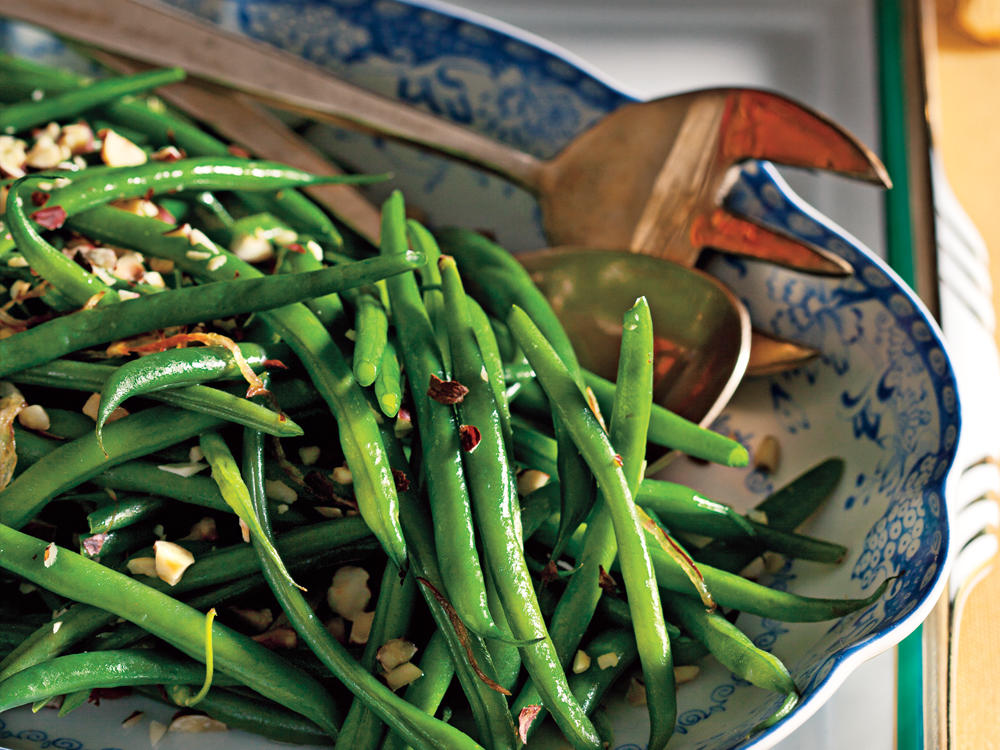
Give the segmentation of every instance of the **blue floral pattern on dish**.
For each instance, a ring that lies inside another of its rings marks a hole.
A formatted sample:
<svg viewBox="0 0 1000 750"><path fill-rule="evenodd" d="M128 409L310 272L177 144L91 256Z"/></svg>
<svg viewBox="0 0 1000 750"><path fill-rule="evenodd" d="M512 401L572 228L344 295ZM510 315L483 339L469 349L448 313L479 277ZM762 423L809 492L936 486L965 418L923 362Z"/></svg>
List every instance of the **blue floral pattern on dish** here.
<svg viewBox="0 0 1000 750"><path fill-rule="evenodd" d="M730 210L836 253L853 265L854 276L838 279L807 277L765 264L706 254L702 264L736 291L760 328L817 347L823 356L797 371L746 382L716 426L752 449L764 435L775 435L784 447L783 465L803 469L834 451L844 456L848 469L840 489L807 530L849 544L846 563L831 571L807 564L787 563L765 581L774 588L822 596L861 595L889 576L899 575L884 598L865 610L831 623L790 624L743 615L738 622L756 643L784 659L803 693L803 702L782 725L797 724L818 707L857 654L873 655L899 640L940 582L949 544L944 488L958 436L959 408L954 378L935 325L914 297L879 259L796 198L770 165L752 162L745 164L724 201ZM230 28L285 48L373 90L464 124L539 156L548 157L602 115L630 99L531 39L447 11L395 0L172 0L173 4ZM315 143L345 165L367 171L394 171L398 185L432 222L492 229L514 251L544 246L536 205L528 195L498 179L400 145L319 125L307 130ZM700 677L680 690L677 748L768 747L783 725L746 739L747 735L780 704L781 698L750 687L707 658ZM672 467L673 478L745 507L752 505L796 474L792 467L775 476L751 469L722 471L686 464ZM0 738L25 735L42 747L84 748L84 744L34 729L30 712L13 712L0 719ZM1 28L6 46L49 60L65 60L68 53L48 38L9 24ZM637 750L645 745L645 711L615 703L613 714L620 750ZM241 748L272 748L266 741L243 739ZM79 720L76 712L64 719L67 735ZM144 745L129 738L126 750Z"/></svg>

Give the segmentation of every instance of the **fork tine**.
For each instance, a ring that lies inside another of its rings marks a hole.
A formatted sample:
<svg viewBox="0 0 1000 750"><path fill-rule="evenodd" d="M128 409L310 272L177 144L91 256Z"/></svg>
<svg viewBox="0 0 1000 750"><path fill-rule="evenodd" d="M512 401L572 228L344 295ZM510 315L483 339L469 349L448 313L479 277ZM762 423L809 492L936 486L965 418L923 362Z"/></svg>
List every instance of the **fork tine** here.
<svg viewBox="0 0 1000 750"><path fill-rule="evenodd" d="M786 165L824 170L874 183L889 188L891 182L885 167L875 154L850 133L827 117L801 104L773 92L750 89L733 89L728 94L721 126L721 154L735 162L750 158L763 159Z"/></svg>
<svg viewBox="0 0 1000 750"><path fill-rule="evenodd" d="M693 218L690 225L690 240L693 247L709 247L731 253L764 260L800 271L822 275L841 276L852 274L852 268L845 260L827 251L813 247L718 208L707 214L701 214Z"/></svg>

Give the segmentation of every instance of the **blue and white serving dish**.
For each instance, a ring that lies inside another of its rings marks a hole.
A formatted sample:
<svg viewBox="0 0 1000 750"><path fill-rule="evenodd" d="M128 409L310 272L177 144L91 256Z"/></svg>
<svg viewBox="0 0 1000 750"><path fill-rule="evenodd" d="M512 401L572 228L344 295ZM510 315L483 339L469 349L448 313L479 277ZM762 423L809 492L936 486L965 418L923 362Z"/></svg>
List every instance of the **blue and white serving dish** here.
<svg viewBox="0 0 1000 750"><path fill-rule="evenodd" d="M821 358L793 372L745 381L716 425L753 449L764 435L776 436L783 454L775 474L675 462L669 477L744 509L826 456L843 456L847 469L841 485L824 509L808 522L805 532L848 545L847 560L835 567L805 562L786 563L764 582L797 593L827 597L864 596L887 577L900 574L883 598L867 609L831 623L789 624L741 614L738 623L759 646L775 652L788 666L805 697L785 720L747 740L748 732L778 706L781 697L741 682L709 657L696 680L679 688L679 724L671 748L769 747L786 737L822 705L858 664L893 646L922 621L942 590L950 550L946 490L959 432L959 407L955 379L937 327L913 293L870 251L797 199L770 164L745 163L725 202L730 209L833 251L853 265L854 276L837 279L801 275L760 263L712 257L706 267L736 291L759 327L820 349ZM285 48L362 85L474 128L539 156L549 156L603 114L630 100L556 48L488 19L437 5L379 0L173 0L175 4L228 27ZM489 229L511 250L528 251L545 245L532 197L500 180L396 144L315 125L309 137L344 164L365 171L391 171L409 199L431 222ZM85 707L61 720L51 712L13 711L0 716L0 747L81 750L146 750L150 744L146 728L120 729L120 722L140 703L150 716L169 717L169 709L132 699ZM280 746L233 731L228 734L167 736L158 748L260 749ZM646 712L615 698L611 710L618 750L645 747ZM3 26L4 46L45 60L68 55L55 41L21 26Z"/></svg>

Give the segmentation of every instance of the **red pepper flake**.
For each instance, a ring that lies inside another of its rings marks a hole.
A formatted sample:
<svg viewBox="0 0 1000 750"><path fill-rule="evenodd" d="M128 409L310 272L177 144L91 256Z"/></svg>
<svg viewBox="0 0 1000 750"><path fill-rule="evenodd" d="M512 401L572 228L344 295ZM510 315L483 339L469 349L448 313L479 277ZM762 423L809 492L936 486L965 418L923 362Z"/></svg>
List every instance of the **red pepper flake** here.
<svg viewBox="0 0 1000 750"><path fill-rule="evenodd" d="M615 580L610 574L606 572L603 566L599 566L599 585L602 590L606 592L614 592L617 588L617 583Z"/></svg>
<svg viewBox="0 0 1000 750"><path fill-rule="evenodd" d="M518 731L521 741L526 744L528 740L528 733L531 726L540 712L543 706L536 704L526 705L520 712L518 719Z"/></svg>
<svg viewBox="0 0 1000 750"><path fill-rule="evenodd" d="M461 403L469 390L466 386L455 380L443 380L431 372L427 395L432 399L442 404L449 405Z"/></svg>
<svg viewBox="0 0 1000 750"><path fill-rule="evenodd" d="M50 194L43 191L33 191L30 196L32 204L39 207L43 206L48 201Z"/></svg>
<svg viewBox="0 0 1000 750"><path fill-rule="evenodd" d="M275 359L267 359L262 363L265 368L269 368L273 367L285 370L289 368L281 360Z"/></svg>
<svg viewBox="0 0 1000 750"><path fill-rule="evenodd" d="M287 246L287 250L301 254L306 254L306 248L299 243L291 243Z"/></svg>
<svg viewBox="0 0 1000 750"><path fill-rule="evenodd" d="M623 459L621 455L619 454L615 454L614 457L614 462L620 469L623 465Z"/></svg>
<svg viewBox="0 0 1000 750"><path fill-rule="evenodd" d="M52 230L57 229L63 226L67 218L67 214L62 207L57 205L46 208L42 208L30 214L30 218L40 226Z"/></svg>
<svg viewBox="0 0 1000 750"><path fill-rule="evenodd" d="M392 469L393 476L396 490L402 492L409 490L410 486L410 481L406 473L396 469Z"/></svg>
<svg viewBox="0 0 1000 750"><path fill-rule="evenodd" d="M155 194L155 192L152 187L149 187L144 195L144 199L151 202Z"/></svg>
<svg viewBox="0 0 1000 750"><path fill-rule="evenodd" d="M84 553L89 557L95 557L99 555L108 536L106 533L101 533L85 538L81 543Z"/></svg>
<svg viewBox="0 0 1000 750"><path fill-rule="evenodd" d="M239 146L231 143L228 147L228 150L231 155L241 158L249 159L251 156L249 152L245 149Z"/></svg>
<svg viewBox="0 0 1000 750"><path fill-rule="evenodd" d="M555 561L550 559L549 561L540 573L540 578L542 582L546 584L558 580L559 576L559 571Z"/></svg>
<svg viewBox="0 0 1000 750"><path fill-rule="evenodd" d="M460 442L462 450L467 452L471 452L477 447L481 440L481 433L479 429L472 425L466 425L464 424L460 426Z"/></svg>

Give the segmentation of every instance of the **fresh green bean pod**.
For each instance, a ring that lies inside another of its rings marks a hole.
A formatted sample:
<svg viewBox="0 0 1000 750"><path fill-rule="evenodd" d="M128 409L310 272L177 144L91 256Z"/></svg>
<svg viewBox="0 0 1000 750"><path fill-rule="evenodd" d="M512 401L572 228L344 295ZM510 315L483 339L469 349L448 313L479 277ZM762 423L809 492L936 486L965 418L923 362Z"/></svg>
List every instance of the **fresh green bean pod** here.
<svg viewBox="0 0 1000 750"><path fill-rule="evenodd" d="M503 367L503 361L493 329L490 325L488 317L479 304L472 296L466 298L466 304L474 334L482 357L494 398L499 410L505 445L510 452L513 445L513 432L510 408L506 395Z"/></svg>
<svg viewBox="0 0 1000 750"><path fill-rule="evenodd" d="M685 453L693 457L727 466L737 467L746 466L749 460L749 455L744 447L734 440L690 422L655 403L652 408L649 435L650 442ZM522 380L522 386L518 393L517 410L531 414L548 413L549 409L541 388L529 380ZM614 384L588 371L584 371L585 382L593 391L602 410L607 410L613 402L615 388ZM511 375L523 374L523 371L512 372L508 370Z"/></svg>
<svg viewBox="0 0 1000 750"><path fill-rule="evenodd" d="M377 665L376 658L379 648L392 639L401 638L407 634L416 596L415 584L411 575L406 575L400 581L399 572L391 565L387 565L384 571L369 637L359 661L362 667L370 672L374 671ZM354 700L343 723L337 744L346 749L376 747L381 740L385 728L383 722L359 699Z"/></svg>
<svg viewBox="0 0 1000 750"><path fill-rule="evenodd" d="M662 697L669 685L672 696L673 674L669 651L669 642L653 571L652 558L621 461L566 367L524 311L515 306L508 320L508 326L538 375L539 380L597 479L613 521L625 586L628 593L637 635L644 637L638 644L648 691L652 675L659 683L652 688ZM668 709L668 717L658 717L651 731L650 747L663 747L672 732L675 716Z"/></svg>
<svg viewBox="0 0 1000 750"><path fill-rule="evenodd" d="M98 307L46 322L0 341L0 377L42 363L77 350L142 333L153 329L186 324L284 306L300 300L357 285L419 265L423 258L413 252L403 256L373 259L296 276L294 281L286 277L242 278L180 289L119 303L124 306Z"/></svg>
<svg viewBox="0 0 1000 750"><path fill-rule="evenodd" d="M94 435L88 435L65 444L32 465L0 493L0 522L16 527L24 526L52 498L80 484L101 472L105 468L148 454L215 427L220 423L218 419L195 413L179 411L168 407L154 407L121 419L107 426L103 450Z"/></svg>
<svg viewBox="0 0 1000 750"><path fill-rule="evenodd" d="M99 301L104 304L121 301L114 288L88 271L47 242L37 229L26 211L30 195L34 192L42 178L30 176L15 182L8 192L6 203L5 221L17 249L28 262L31 268L52 285L56 291L76 306L83 306L97 295L103 295ZM31 216L38 216L37 210Z"/></svg>
<svg viewBox="0 0 1000 750"><path fill-rule="evenodd" d="M23 534L7 526L0 525L0 566L7 570L59 595L104 609L124 619L139 623L151 632L197 660L204 660L204 616L195 610L150 587L64 549L59 549L54 562L48 567L42 565L46 543ZM321 686L306 674L290 666L263 646L216 623L211 627L216 668L219 672L308 717L328 732L336 733L338 725L337 709Z"/></svg>
<svg viewBox="0 0 1000 750"><path fill-rule="evenodd" d="M455 673L455 668L451 658L447 641L440 630L435 630L427 644L419 664L423 676L408 686L404 694L404 699L415 707L432 716L436 713ZM390 731L382 745L382 750L405 750L406 744L404 740Z"/></svg>
<svg viewBox="0 0 1000 750"><path fill-rule="evenodd" d="M375 396L381 410L387 417L393 418L397 416L403 397L402 372L395 346L389 339L385 347L381 365L374 384Z"/></svg>
<svg viewBox="0 0 1000 750"><path fill-rule="evenodd" d="M587 644L584 650L591 658L591 663L586 671L570 676L569 683L574 695L586 712L590 713L597 708L607 691L631 666L638 656L634 634L629 630L612 629L599 633ZM612 665L603 669L598 664L597 657L606 654L613 654L618 658Z"/></svg>
<svg viewBox="0 0 1000 750"><path fill-rule="evenodd" d="M763 500L756 508L767 520L767 527L773 532L791 532L809 517L831 494L841 479L844 468L843 459L829 458L809 469ZM755 543L735 544L715 540L693 553L698 560L714 567L737 573L764 551L765 546L759 538Z"/></svg>
<svg viewBox="0 0 1000 750"><path fill-rule="evenodd" d="M363 391L357 385L343 355L319 320L304 305L292 305L262 313L262 318L267 321L298 356L317 390L326 402L338 424L341 447L353 476L355 496L367 507L382 508L391 526L385 535L401 539L396 518L398 503L394 481L388 465L375 416L370 408ZM228 252L218 252L228 260L223 267L215 267L190 257L184 243L151 240L145 252L172 260L183 270L201 279L229 278L234 272L242 278L258 278L262 276L259 270ZM144 238L155 234L155 226L163 223L134 216L144 222ZM403 565L405 560L396 544L388 552L397 565ZM418 258L417 254L407 251L403 257ZM306 278L311 274L298 274L296 281ZM321 272L334 272L335 267ZM185 239L175 237L168 240Z"/></svg>
<svg viewBox="0 0 1000 750"><path fill-rule="evenodd" d="M306 300L305 304L327 329L343 324L347 317L340 295L335 293ZM323 263L308 252L303 253L289 252L283 256L280 268L282 272L301 273L320 269L324 267Z"/></svg>
<svg viewBox="0 0 1000 750"><path fill-rule="evenodd" d="M185 79L185 72L179 68L167 68L94 81L78 89L37 100L30 100L0 108L0 131L10 134L53 121L65 120L106 102Z"/></svg>
<svg viewBox="0 0 1000 750"><path fill-rule="evenodd" d="M444 306L441 288L441 276L437 263L442 253L432 233L417 221L412 219L406 219L406 234L411 247L423 253L427 259L426 265L419 271L421 295L424 307L440 351L443 370L447 375L452 372L451 354L448 346L447 326L444 316Z"/></svg>
<svg viewBox="0 0 1000 750"><path fill-rule="evenodd" d="M188 659L176 658L144 649L136 650L100 651L62 656L22 671L0 682L0 712L22 705L63 694L86 690L86 696L93 688L103 688L176 683L201 683L205 673L204 666ZM232 678L219 675L218 684L233 684Z"/></svg>
<svg viewBox="0 0 1000 750"><path fill-rule="evenodd" d="M509 252L477 233L462 229L449 228L440 231L438 236L445 250L455 257L461 269L466 268L470 283L474 281L473 295L483 297L482 301L497 317L505 318L512 303L523 308L539 327L582 391L585 387L581 369L571 342L548 302L534 284L527 272ZM566 538L588 515L596 497L592 475L558 416L553 423L559 449L557 457L562 496L560 519L563 525L553 553L558 555Z"/></svg>
<svg viewBox="0 0 1000 750"><path fill-rule="evenodd" d="M55 633L50 623L46 623L0 663L0 681L20 670L54 657L111 623L116 618L111 612L85 605L73 605L60 618L61 626ZM198 558L173 588L164 582L150 579L147 586L176 595L213 586L235 578L250 576L260 569L253 548L241 544L216 551ZM370 531L359 516L314 524L289 531L278 539L277 546L280 553L294 566L296 560L314 556L328 549L355 544L364 539L370 539Z"/></svg>
<svg viewBox="0 0 1000 750"><path fill-rule="evenodd" d="M468 392L458 407L463 422L479 431L481 442L463 453L465 473L487 559L512 633L518 640L537 641L521 647L522 660L535 685L567 740L576 748L601 747L595 731L570 694L563 671L540 609L524 556L516 483L507 455L498 410L491 387L480 377L485 368L465 305L466 296L454 260L443 255L440 264L453 368L457 379L468 384Z"/></svg>
<svg viewBox="0 0 1000 750"><path fill-rule="evenodd" d="M268 554L264 554L259 540L255 538L254 543L267 580L292 625L317 656L347 688L364 701L384 721L406 737L407 741L417 747L432 750L441 747L471 750L480 746L458 730L423 713L408 704L357 663L341 644L331 635L299 591L285 579ZM266 535L270 533L263 487L263 441L259 432L244 431L244 464L249 493Z"/></svg>
<svg viewBox="0 0 1000 750"><path fill-rule="evenodd" d="M329 735L312 722L277 704L222 688L213 688L197 703L197 709L222 722L230 729L246 731L280 742L308 745L333 745ZM185 707L194 693L190 686L173 684L164 686L166 694L175 705ZM160 698L159 690L142 690L149 697Z"/></svg>
<svg viewBox="0 0 1000 750"><path fill-rule="evenodd" d="M68 185L52 190L48 205L61 207L69 217L116 199L148 197L163 193L187 190L227 190L272 191L295 187L325 184L363 184L381 180L383 176L355 175L316 175L275 162L250 160L229 156L188 157L174 162L150 162L139 166L118 168L108 173L91 176L84 173Z"/></svg>
<svg viewBox="0 0 1000 750"><path fill-rule="evenodd" d="M388 319L386 312L375 290L370 288L359 290L352 295L355 308L355 343L353 359L353 372L359 384L364 387L372 385L378 376L387 341Z"/></svg>
<svg viewBox="0 0 1000 750"><path fill-rule="evenodd" d="M199 385L168 389L144 394L150 398L179 408L186 409L258 429L279 437L293 437L301 434L301 428L286 416L255 404L240 396L226 391ZM16 383L57 387L75 390L100 392L116 371L113 366L62 359L57 359L10 375L8 379ZM60 437L79 437L77 432L68 434L55 431ZM88 424L87 433L94 429L94 423L84 416Z"/></svg>
<svg viewBox="0 0 1000 750"><path fill-rule="evenodd" d="M817 622L836 619L871 605L883 595L894 578L890 577L866 596L857 598L828 598L808 597L763 586L730 572L700 563L697 567L718 606L785 622ZM698 595L687 574L675 560L657 545L650 543L657 584L669 591L694 596ZM582 534L578 531L568 544L567 550L574 557L580 552ZM539 533L539 538L549 543L555 539L555 528L543 526Z"/></svg>
<svg viewBox="0 0 1000 750"><path fill-rule="evenodd" d="M700 601L684 596L664 597L664 607L671 618L706 647L720 663L739 677L757 686L784 694L796 693L796 685L784 664L772 654L756 647L748 637L726 618L717 612L708 612Z"/></svg>
<svg viewBox="0 0 1000 750"><path fill-rule="evenodd" d="M447 573L447 594L464 624L477 634L492 637L504 637L493 621L487 600L484 576L477 552L471 507L462 465L458 425L452 407L434 402L424 392L433 376L447 381L448 376L443 367L439 347L413 274L403 274L387 283L401 353L410 388L413 395L424 465L435 469L424 473L433 521L436 555L439 568ZM397 191L383 204L380 253L390 257L407 252L405 213L402 195Z"/></svg>
<svg viewBox="0 0 1000 750"><path fill-rule="evenodd" d="M486 570L486 588L488 601L494 619L499 629L505 634L505 640L494 639L487 642L487 647L492 658L497 675L497 683L507 691L512 690L521 671L522 661L519 649L514 644L515 638L509 624L506 613L491 571Z"/></svg>
<svg viewBox="0 0 1000 750"><path fill-rule="evenodd" d="M645 299L641 299L625 314L617 380L619 385L612 408L610 431L610 440L621 456L622 467L633 493L641 481L652 393L652 325ZM571 578L550 622L550 628L562 665L568 666L601 598L601 573L610 569L618 550L612 519L603 499L599 497L590 514L576 571ZM668 679L664 680L665 669L661 669L650 682L650 705L656 705L656 717L651 716L652 736L659 739L672 732L676 711L663 711L675 703L672 664L670 660ZM537 692L529 683L515 702L515 711L540 702ZM637 634L638 641L655 654L644 663L657 662L656 654L663 646L655 641L647 643L648 633ZM543 717L541 711L532 726L537 726Z"/></svg>
<svg viewBox="0 0 1000 750"><path fill-rule="evenodd" d="M487 680L498 683L499 677L483 639L470 630L462 636L456 624L432 590L443 593L445 589L444 577L438 565L433 535L425 504L411 488L401 490L400 515L407 538L411 565L414 574L421 583L420 590L440 633L446 642L454 669L467 700L483 744L495 750L513 750L519 746L515 729L504 694L487 684ZM383 434L392 465L408 477L413 476L412 469L401 445L387 425L381 425ZM508 637L506 632L498 629L499 634ZM473 667L472 660L478 665L478 671Z"/></svg>

